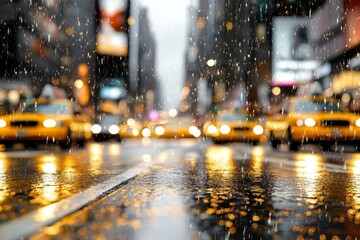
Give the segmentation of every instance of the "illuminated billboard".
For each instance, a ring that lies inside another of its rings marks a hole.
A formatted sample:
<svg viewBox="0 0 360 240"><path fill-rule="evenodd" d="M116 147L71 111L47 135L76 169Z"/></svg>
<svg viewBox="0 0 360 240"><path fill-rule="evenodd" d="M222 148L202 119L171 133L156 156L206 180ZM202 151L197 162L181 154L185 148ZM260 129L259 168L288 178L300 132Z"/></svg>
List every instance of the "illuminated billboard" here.
<svg viewBox="0 0 360 240"><path fill-rule="evenodd" d="M122 78L111 78L107 79L103 79L100 90L100 99L103 100L119 100L125 98L127 95L127 90L125 86L125 80Z"/></svg>
<svg viewBox="0 0 360 240"><path fill-rule="evenodd" d="M98 0L99 12L99 22L97 38L97 44L96 49L98 54L114 56L128 56L128 25L127 21L128 17L128 7L129 3L128 0Z"/></svg>
<svg viewBox="0 0 360 240"><path fill-rule="evenodd" d="M272 85L277 86L290 86L307 83L313 78L314 71L318 68L319 62L314 60L313 55L313 50L310 41L310 20L305 18L283 17L278 17L274 19L273 26L273 37L272 70L273 74Z"/></svg>

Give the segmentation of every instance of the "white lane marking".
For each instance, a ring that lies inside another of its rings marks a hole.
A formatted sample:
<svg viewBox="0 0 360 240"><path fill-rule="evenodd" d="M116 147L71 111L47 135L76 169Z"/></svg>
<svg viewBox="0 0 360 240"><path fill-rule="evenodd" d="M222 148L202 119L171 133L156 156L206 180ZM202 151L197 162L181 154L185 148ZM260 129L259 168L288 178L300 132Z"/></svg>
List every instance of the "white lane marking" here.
<svg viewBox="0 0 360 240"><path fill-rule="evenodd" d="M93 201L99 198L112 189L136 176L150 168L150 166L146 165L132 168L123 173L112 178L102 183L92 187L82 192L60 201L38 209L14 220L0 224L0 235L2 240L11 239L19 239L37 233L44 227L51 224L76 211L87 205Z"/></svg>

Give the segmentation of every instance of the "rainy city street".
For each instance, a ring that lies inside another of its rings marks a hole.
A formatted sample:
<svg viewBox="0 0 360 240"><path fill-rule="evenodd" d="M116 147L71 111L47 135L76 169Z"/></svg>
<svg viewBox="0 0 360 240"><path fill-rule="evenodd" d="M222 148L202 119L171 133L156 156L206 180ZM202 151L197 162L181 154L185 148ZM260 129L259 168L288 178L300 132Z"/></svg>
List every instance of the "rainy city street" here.
<svg viewBox="0 0 360 240"><path fill-rule="evenodd" d="M0 235L5 239L87 239L169 239L217 239L357 239L360 235L360 154L354 152L350 147L338 146L330 152L324 152L316 146L306 145L297 152L289 151L285 145L274 151L267 144L251 145L245 143L215 144L207 140L191 139L167 140L145 139L124 140L123 142L89 143L83 148L73 148L69 151L48 147L22 153L21 149L2 152L0 162L1 186L0 191L1 215Z"/></svg>
<svg viewBox="0 0 360 240"><path fill-rule="evenodd" d="M360 0L35 0L0 0L0 240L263 240L360 240Z"/></svg>

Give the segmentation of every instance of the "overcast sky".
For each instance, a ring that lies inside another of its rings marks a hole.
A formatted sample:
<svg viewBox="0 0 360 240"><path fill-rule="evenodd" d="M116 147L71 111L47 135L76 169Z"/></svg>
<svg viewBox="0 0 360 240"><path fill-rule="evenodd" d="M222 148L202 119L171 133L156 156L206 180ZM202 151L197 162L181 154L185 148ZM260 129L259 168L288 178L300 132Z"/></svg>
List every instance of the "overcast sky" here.
<svg viewBox="0 0 360 240"><path fill-rule="evenodd" d="M141 5L147 7L151 25L151 30L154 35L156 43L156 70L160 83L162 97L164 104L164 109L177 108L179 103L179 94L181 90L184 79L185 50L187 34L187 26L188 21L186 19L191 0L141 0Z"/></svg>

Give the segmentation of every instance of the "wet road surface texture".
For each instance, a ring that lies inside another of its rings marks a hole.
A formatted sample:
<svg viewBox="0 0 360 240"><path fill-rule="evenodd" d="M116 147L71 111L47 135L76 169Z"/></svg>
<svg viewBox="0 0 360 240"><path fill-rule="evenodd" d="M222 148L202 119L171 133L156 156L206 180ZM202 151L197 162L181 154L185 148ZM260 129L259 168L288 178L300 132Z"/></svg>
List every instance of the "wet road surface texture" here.
<svg viewBox="0 0 360 240"><path fill-rule="evenodd" d="M326 153L310 151L294 152L271 151L267 146L252 146L244 144L216 145L192 142L179 144L173 142L154 155L142 154L141 159L153 163L149 169L115 189L108 195L96 201L77 212L43 229L28 239L357 239L360 235L360 157L357 153Z"/></svg>

